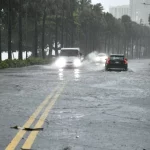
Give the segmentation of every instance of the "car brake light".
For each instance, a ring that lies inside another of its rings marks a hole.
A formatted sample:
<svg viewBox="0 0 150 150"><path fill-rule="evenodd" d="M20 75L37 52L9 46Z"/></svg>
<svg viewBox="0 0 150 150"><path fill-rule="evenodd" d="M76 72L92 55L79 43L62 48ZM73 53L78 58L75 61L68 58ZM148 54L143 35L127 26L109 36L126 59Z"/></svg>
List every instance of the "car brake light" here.
<svg viewBox="0 0 150 150"><path fill-rule="evenodd" d="M106 64L110 64L110 59L109 57L106 61Z"/></svg>
<svg viewBox="0 0 150 150"><path fill-rule="evenodd" d="M124 59L124 64L127 64L128 63L126 59Z"/></svg>

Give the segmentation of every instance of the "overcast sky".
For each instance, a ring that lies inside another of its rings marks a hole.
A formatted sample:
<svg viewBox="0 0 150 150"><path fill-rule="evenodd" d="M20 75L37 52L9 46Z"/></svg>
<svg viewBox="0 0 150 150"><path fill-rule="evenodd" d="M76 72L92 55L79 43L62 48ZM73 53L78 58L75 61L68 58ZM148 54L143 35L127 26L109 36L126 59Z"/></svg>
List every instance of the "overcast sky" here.
<svg viewBox="0 0 150 150"><path fill-rule="evenodd" d="M97 3L101 3L103 6L105 11L109 11L109 7L112 6L116 6L120 5L129 4L129 0L92 0L92 3L95 3L93 4Z"/></svg>

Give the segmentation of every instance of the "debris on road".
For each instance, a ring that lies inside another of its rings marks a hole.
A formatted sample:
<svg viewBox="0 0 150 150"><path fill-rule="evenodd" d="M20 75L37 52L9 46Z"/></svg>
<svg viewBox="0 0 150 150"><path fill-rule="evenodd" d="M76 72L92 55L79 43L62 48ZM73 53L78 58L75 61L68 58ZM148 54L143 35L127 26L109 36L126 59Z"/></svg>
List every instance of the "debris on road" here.
<svg viewBox="0 0 150 150"><path fill-rule="evenodd" d="M71 150L71 147L67 147L62 150Z"/></svg>
<svg viewBox="0 0 150 150"><path fill-rule="evenodd" d="M21 148L21 150L34 150L32 149L25 149Z"/></svg>
<svg viewBox="0 0 150 150"><path fill-rule="evenodd" d="M20 129L19 130L32 131L43 131L43 128L28 128L16 126L12 127L9 128L13 129L18 129L16 130Z"/></svg>

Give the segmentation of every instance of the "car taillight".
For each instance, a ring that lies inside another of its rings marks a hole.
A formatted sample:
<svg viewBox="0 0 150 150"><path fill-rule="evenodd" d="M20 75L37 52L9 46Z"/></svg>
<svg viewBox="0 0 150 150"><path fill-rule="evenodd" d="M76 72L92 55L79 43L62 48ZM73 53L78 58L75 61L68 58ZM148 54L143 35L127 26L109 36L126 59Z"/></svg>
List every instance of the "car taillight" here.
<svg viewBox="0 0 150 150"><path fill-rule="evenodd" d="M128 63L126 59L124 59L124 64L128 64Z"/></svg>
<svg viewBox="0 0 150 150"><path fill-rule="evenodd" d="M106 64L110 64L110 59L109 57L106 61Z"/></svg>

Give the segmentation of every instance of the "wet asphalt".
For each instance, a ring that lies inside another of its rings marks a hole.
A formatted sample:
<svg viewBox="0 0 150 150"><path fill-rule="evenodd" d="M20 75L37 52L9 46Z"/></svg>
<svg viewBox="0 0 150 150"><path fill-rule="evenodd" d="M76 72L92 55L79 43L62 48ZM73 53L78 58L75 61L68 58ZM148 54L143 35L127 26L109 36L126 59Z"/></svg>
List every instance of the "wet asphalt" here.
<svg viewBox="0 0 150 150"><path fill-rule="evenodd" d="M33 66L21 68L0 70L0 150L5 150L16 135L21 129L10 128L15 126L19 127L23 127L26 122L48 95L54 93L55 95L50 99L50 103L54 103L48 112L48 116L44 119L40 121L44 123L42 126L43 129L38 132L36 137L33 141L32 147L29 149L36 150L150 150L150 60L129 60L129 71L125 72L112 71L106 72L103 64L97 64L84 62L82 67L78 69L56 69L54 65L37 66ZM23 147L30 134L38 131L26 131L14 150L19 150ZM31 124L30 129L34 129L41 116L44 112L48 104L47 104L38 115L34 118L34 122Z"/></svg>

